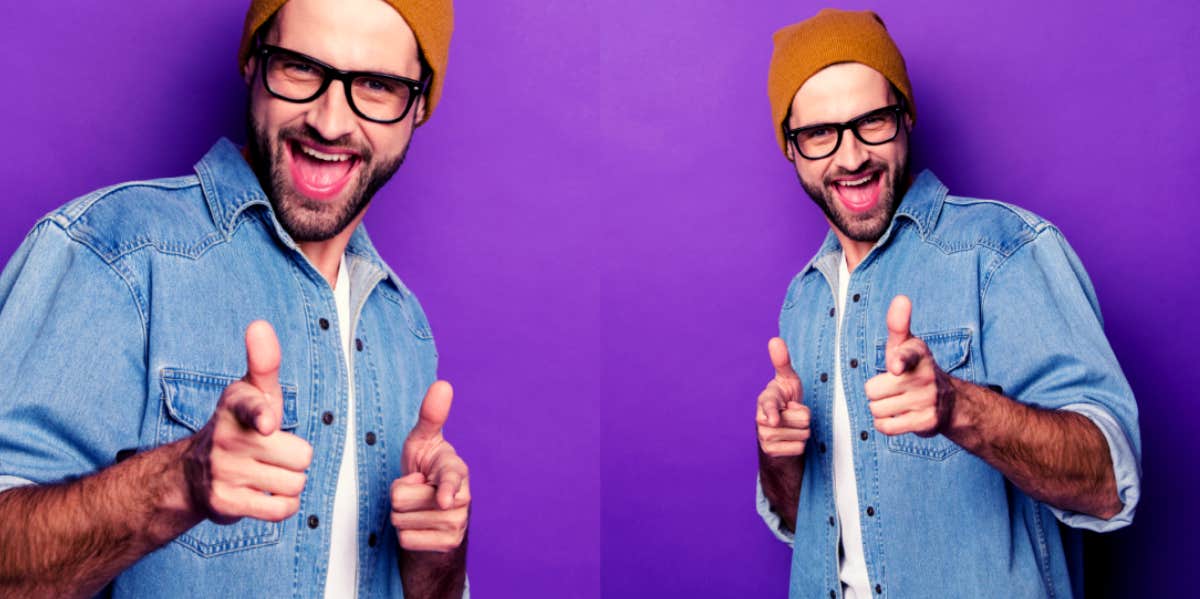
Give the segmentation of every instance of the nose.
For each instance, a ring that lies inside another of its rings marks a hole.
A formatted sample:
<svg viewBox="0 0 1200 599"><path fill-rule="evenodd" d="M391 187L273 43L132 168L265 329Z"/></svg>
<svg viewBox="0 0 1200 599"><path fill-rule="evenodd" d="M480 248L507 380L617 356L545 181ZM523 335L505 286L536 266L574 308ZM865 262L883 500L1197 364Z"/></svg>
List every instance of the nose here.
<svg viewBox="0 0 1200 599"><path fill-rule="evenodd" d="M334 80L330 82L329 86L323 94L311 102L305 116L305 123L311 127L325 139L332 141L337 140L351 133L357 121L357 117L348 103L343 82Z"/></svg>
<svg viewBox="0 0 1200 599"><path fill-rule="evenodd" d="M833 156L833 165L848 172L855 172L865 164L870 158L867 148L854 134L852 130L847 130L843 132L841 144Z"/></svg>

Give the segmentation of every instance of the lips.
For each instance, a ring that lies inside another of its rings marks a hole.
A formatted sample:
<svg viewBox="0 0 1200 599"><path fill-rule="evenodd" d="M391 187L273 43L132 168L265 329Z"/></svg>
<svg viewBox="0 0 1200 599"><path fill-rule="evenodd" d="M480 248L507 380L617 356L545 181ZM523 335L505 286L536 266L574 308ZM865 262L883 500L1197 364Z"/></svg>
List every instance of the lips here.
<svg viewBox="0 0 1200 599"><path fill-rule="evenodd" d="M357 154L333 148L315 146L302 141L291 141L286 144L292 182L298 192L312 199L319 200L328 200L340 194L352 177L361 162Z"/></svg>
<svg viewBox="0 0 1200 599"><path fill-rule="evenodd" d="M832 181L831 185L837 198L846 209L853 213L861 213L869 211L878 204L881 195L882 183L882 171L877 170L871 172L850 176L837 177Z"/></svg>

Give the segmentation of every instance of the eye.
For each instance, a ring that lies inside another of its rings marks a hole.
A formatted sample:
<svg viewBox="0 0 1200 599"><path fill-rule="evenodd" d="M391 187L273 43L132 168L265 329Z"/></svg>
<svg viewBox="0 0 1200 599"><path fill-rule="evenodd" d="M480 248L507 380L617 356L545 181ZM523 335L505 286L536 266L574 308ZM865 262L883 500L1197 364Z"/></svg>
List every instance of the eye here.
<svg viewBox="0 0 1200 599"><path fill-rule="evenodd" d="M798 137L808 140L820 140L836 136L836 129L831 126L816 126L802 130L798 133Z"/></svg>
<svg viewBox="0 0 1200 599"><path fill-rule="evenodd" d="M371 97L391 97L399 94L399 88L404 87L399 83L382 77L362 76L355 79L353 85L357 93L364 94Z"/></svg>

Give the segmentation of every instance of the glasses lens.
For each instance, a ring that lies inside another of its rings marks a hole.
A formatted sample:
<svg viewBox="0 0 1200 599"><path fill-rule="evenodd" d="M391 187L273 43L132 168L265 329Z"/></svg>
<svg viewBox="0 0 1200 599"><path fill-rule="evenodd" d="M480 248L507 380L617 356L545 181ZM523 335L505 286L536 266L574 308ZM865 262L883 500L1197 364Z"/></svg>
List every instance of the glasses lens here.
<svg viewBox="0 0 1200 599"><path fill-rule="evenodd" d="M300 101L306 100L312 97L320 90L324 77L324 69L312 62L300 57L284 53L273 53L267 57L266 78L268 88L271 92L291 100Z"/></svg>
<svg viewBox="0 0 1200 599"><path fill-rule="evenodd" d="M879 144L889 141L894 138L897 132L898 119L896 111L889 109L866 115L856 121L854 125L856 133L865 142L871 144Z"/></svg>
<svg viewBox="0 0 1200 599"><path fill-rule="evenodd" d="M408 85L400 81L384 77L365 75L354 78L351 85L352 96L356 108L367 118L382 121L390 121L398 119L405 114L411 100L412 90Z"/></svg>
<svg viewBox="0 0 1200 599"><path fill-rule="evenodd" d="M812 159L817 159L831 154L835 149L838 143L839 136L838 128L831 126L819 126L798 131L795 138L797 147L803 156Z"/></svg>

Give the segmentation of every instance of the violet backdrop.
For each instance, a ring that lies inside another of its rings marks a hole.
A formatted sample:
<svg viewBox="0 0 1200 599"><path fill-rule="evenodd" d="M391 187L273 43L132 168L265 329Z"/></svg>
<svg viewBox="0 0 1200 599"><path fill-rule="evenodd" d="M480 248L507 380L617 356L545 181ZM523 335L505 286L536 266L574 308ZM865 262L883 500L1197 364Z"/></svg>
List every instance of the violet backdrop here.
<svg viewBox="0 0 1200 599"><path fill-rule="evenodd" d="M438 340L442 376L456 384L456 401L446 433L472 467L474 498L469 567L476 597L779 597L785 594L789 552L765 530L754 510L753 400L771 373L765 350L787 282L815 250L827 226L776 147L764 88L773 30L815 13L822 4L776 0L552 2L460 0L445 95L434 118L417 132L408 161L367 213L368 228L383 255L423 301ZM1109 338L1139 399L1144 450L1143 498L1133 527L1089 542L1089 589L1094 597L1173 594L1194 574L1198 525L1192 511L1200 481L1191 344L1197 337L1196 178L1200 155L1200 9L1190 1L969 3L955 0L882 1L835 6L879 11L907 58L920 114L914 136L916 167L932 167L954 193L1017 202L1059 225L1084 261L1098 292ZM64 1L11 3L0 26L0 64L6 79L0 105L9 142L0 171L8 187L0 239L0 258L6 260L38 217L73 197L119 181L183 174L221 134L243 142L245 92L234 59L246 2L199 0Z"/></svg>

